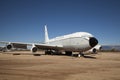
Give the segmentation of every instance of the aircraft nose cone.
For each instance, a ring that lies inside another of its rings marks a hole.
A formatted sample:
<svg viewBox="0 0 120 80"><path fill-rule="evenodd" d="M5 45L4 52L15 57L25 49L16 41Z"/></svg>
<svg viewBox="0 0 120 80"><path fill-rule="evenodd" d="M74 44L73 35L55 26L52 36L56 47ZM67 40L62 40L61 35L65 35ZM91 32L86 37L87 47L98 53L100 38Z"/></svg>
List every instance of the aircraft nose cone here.
<svg viewBox="0 0 120 80"><path fill-rule="evenodd" d="M90 46L93 47L97 45L98 44L98 40L96 38L92 37L90 37L89 42Z"/></svg>

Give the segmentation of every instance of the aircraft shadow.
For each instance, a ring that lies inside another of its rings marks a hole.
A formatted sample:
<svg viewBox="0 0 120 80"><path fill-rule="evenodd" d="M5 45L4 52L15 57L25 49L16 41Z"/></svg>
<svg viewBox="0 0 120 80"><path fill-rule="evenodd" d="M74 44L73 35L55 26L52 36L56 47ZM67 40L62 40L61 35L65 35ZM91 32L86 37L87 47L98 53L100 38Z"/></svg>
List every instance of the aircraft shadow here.
<svg viewBox="0 0 120 80"><path fill-rule="evenodd" d="M86 55L82 57L87 58L96 59L96 57L90 56L87 55L86 57Z"/></svg>
<svg viewBox="0 0 120 80"><path fill-rule="evenodd" d="M80 56L86 58L96 59L97 58L89 55L83 55L85 56ZM78 54L73 54L72 57L78 57Z"/></svg>
<svg viewBox="0 0 120 80"><path fill-rule="evenodd" d="M61 56L67 56L74 57L78 57L78 54L69 55L63 54L52 54L53 57L54 55ZM85 56L81 56L81 57L93 59L95 59L97 58L89 55L83 55ZM44 55L46 54L41 54Z"/></svg>

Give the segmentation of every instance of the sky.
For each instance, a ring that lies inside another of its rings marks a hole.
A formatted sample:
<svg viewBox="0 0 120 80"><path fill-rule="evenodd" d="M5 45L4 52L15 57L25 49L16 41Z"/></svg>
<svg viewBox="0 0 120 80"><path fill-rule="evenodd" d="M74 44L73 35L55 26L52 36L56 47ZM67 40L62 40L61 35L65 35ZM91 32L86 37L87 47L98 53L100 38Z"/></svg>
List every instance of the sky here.
<svg viewBox="0 0 120 80"><path fill-rule="evenodd" d="M49 38L53 38L59 36L68 34L76 32L88 32L95 36L98 40L100 45L101 44L120 44L120 0L0 0L0 41L4 41L21 42L40 42L44 41L44 25L47 25L48 28Z"/></svg>

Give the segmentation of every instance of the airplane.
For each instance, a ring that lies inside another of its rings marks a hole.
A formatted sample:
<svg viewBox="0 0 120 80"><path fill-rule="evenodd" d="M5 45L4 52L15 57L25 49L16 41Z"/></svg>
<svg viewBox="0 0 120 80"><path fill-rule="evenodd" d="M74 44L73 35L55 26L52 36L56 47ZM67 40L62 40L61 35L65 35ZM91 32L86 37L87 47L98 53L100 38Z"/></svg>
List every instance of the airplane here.
<svg viewBox="0 0 120 80"><path fill-rule="evenodd" d="M5 44L6 44L6 48L9 50L14 50L14 48L18 48L27 49L27 46L31 46L31 50L33 53L38 51L39 50L45 50L45 54L52 54L61 52L65 52L66 55L72 55L72 52L79 52L78 56L82 56L84 54L82 53L91 49L97 45L98 44L98 40L91 34L87 32L77 32L70 34L57 37L53 38L54 39L49 39L48 35L47 26L46 24L45 26L45 39L44 43L31 43L15 42L9 42L1 41L0 43Z"/></svg>

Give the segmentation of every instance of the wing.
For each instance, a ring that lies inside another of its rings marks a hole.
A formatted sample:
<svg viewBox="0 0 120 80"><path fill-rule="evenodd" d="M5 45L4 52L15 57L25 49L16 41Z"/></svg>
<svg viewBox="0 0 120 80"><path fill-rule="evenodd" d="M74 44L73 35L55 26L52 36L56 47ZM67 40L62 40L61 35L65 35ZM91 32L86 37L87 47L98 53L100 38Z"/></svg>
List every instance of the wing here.
<svg viewBox="0 0 120 80"><path fill-rule="evenodd" d="M27 49L27 45L29 44L18 42L8 42L2 41L1 43L0 41L1 44L5 44L5 47L8 49L14 49L12 48L16 49L15 48Z"/></svg>
<svg viewBox="0 0 120 80"><path fill-rule="evenodd" d="M31 46L31 50L32 52L36 52L38 50L36 49L49 50L59 50L63 48L63 46L61 45L54 45L41 43L40 44L36 43L28 43L14 42L5 42L4 41L0 42L0 43L5 44L6 44L6 48L9 49L27 49L28 46Z"/></svg>

